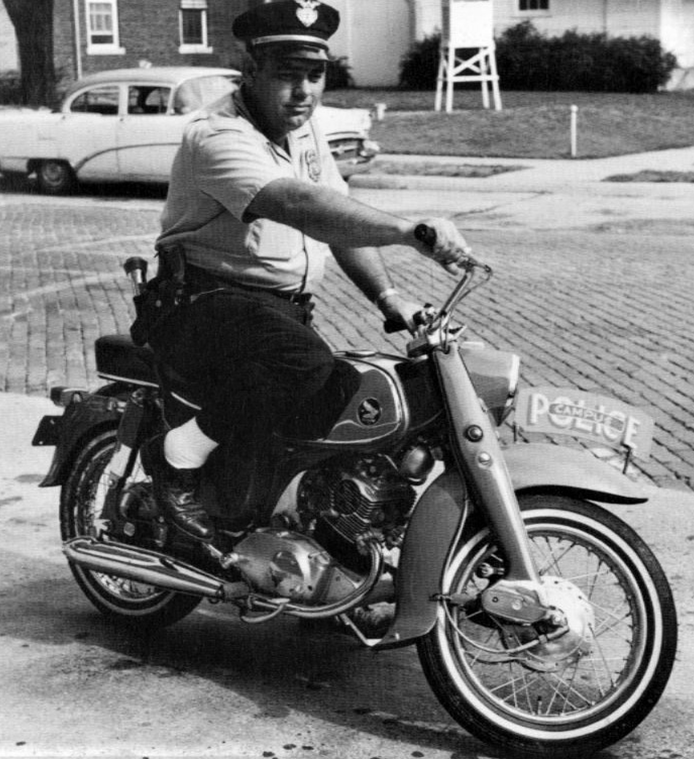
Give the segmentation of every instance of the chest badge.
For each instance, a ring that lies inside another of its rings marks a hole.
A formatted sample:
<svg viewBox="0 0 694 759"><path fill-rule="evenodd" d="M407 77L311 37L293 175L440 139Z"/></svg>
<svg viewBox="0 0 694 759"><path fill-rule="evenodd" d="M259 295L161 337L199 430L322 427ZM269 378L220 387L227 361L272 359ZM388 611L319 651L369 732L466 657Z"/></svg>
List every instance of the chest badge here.
<svg viewBox="0 0 694 759"><path fill-rule="evenodd" d="M295 0L301 6L296 12L297 17L305 27L311 27L318 19L318 12L315 8L321 3L317 0Z"/></svg>
<svg viewBox="0 0 694 759"><path fill-rule="evenodd" d="M308 175L311 180L315 182L319 181L321 174L321 168L317 153L314 149L310 149L305 152L305 157Z"/></svg>

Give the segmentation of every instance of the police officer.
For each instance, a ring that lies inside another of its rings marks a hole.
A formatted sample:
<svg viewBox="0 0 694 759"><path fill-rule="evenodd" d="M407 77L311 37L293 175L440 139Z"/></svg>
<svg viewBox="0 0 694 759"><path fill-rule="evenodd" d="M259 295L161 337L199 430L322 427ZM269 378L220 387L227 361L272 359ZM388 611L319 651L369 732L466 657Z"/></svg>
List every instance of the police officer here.
<svg viewBox="0 0 694 759"><path fill-rule="evenodd" d="M213 525L196 496L199 469L219 443L228 440L240 451L270 433L293 409L313 396L324 385L334 366L330 349L310 326L310 293L320 282L326 255L331 252L343 270L387 318L400 320L411 328L418 306L403 299L393 287L378 247L408 244L453 271L470 250L452 223L442 219L405 220L352 200L313 115L324 89L329 39L339 25L338 11L315 0L282 0L253 8L235 19L232 32L247 45L248 59L241 89L205 110L188 125L173 167L158 245L184 251L187 281L195 293L192 304L180 310L151 342L160 359L179 374L206 387L203 406L189 421L152 440L144 449L145 465L153 477L155 496L167 519L188 535L204 542L214 539ZM414 239L414 228L422 221L436 229L437 241L433 250Z"/></svg>

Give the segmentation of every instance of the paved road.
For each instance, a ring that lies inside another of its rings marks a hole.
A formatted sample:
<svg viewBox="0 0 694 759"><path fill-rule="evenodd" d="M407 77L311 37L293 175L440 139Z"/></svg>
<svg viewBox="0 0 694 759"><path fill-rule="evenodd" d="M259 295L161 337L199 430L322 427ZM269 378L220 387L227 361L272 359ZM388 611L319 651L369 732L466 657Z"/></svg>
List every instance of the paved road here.
<svg viewBox="0 0 694 759"><path fill-rule="evenodd" d="M127 330L131 317L130 291L119 264L129 255L151 256L162 194L140 192L134 199L103 191L55 201L0 187L0 390L0 451L0 756L183 756L390 759L458 759L503 758L503 750L477 742L452 723L430 694L411 649L375 655L330 630L306 630L290 619L249 630L223 608L207 605L175 627L146 638L107 626L79 593L60 554L55 490L36 489L52 451L26 448L37 419L52 408L41 396L51 384L96 385L90 344L98 334ZM694 609L692 599L694 537L692 359L687 325L691 322L691 190L670 187L624 188L585 186L548 190L531 186L492 189L481 180L449 192L358 189L359 198L412 215L436 210L458 220L479 252L498 272L491 285L470 298L470 332L501 348L512 348L523 356L526 383L595 386L650 409L658 419L658 443L646 473L660 485L691 489L685 494L662 489L647 507L620 508L620 512L652 545L672 581L679 613L681 647L668 690L650 717L628 738L600 755L601 759L691 759L693 755ZM335 346L402 347L402 337L384 338L372 308L331 268L322 294L318 327ZM428 263L402 249L392 249L398 286L416 298L440 299L452 281Z"/></svg>
<svg viewBox="0 0 694 759"><path fill-rule="evenodd" d="M36 488L49 463L52 449L28 447L40 415L54 411L47 399L0 393L0 609L0 758L124 757L260 759L511 759L500 746L486 745L472 738L449 718L430 691L413 648L375 654L327 626L307 626L288 618L257 626L243 625L232 607L203 603L192 615L172 627L145 636L107 623L80 593L59 548L57 490ZM650 544L670 578L679 614L679 654L665 693L649 717L623 741L590 759L694 759L694 596L694 495L659 489L646 506L614 507Z"/></svg>
<svg viewBox="0 0 694 759"><path fill-rule="evenodd" d="M498 348L511 349L523 357L523 381L531 385L576 386L608 393L645 409L656 418L656 442L650 461L640 468L655 484L694 489L694 368L690 332L694 304L691 297L694 268L691 210L694 192L687 186L582 184L544 189L527 184L509 187L486 185L486 180L469 180L452 192L356 189L357 197L407 214L442 213L458 221L478 251L498 272L492 283L468 300L469 332ZM97 335L127 331L132 315L131 292L120 265L129 255L151 256L163 192L138 188L136 197L124 197L120 191L88 190L79 197L50 199L5 187L0 203L0 391L42 395L50 385L94 386L97 382L91 346ZM374 310L331 265L324 289L319 293L318 328L335 347L403 347L403 336L385 338ZM417 300L441 301L452 281L435 266L404 248L389 249L398 286Z"/></svg>

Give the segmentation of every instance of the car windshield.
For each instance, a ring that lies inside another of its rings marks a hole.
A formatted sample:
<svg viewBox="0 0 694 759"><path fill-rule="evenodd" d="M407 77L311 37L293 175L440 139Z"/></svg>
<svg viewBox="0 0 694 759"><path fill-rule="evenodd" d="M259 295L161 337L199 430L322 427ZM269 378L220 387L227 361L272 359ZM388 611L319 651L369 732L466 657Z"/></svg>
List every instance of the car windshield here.
<svg viewBox="0 0 694 759"><path fill-rule="evenodd" d="M174 97L174 112L179 113L186 113L197 109L208 103L212 102L237 88L236 84L232 79L222 75L212 75L210 76L200 77L183 82L178 88Z"/></svg>

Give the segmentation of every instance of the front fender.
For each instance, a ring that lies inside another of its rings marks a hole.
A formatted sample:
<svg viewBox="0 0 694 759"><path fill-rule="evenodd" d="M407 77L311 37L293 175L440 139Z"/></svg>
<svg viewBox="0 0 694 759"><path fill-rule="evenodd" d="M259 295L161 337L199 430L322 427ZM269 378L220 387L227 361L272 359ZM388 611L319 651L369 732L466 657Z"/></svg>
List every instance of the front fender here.
<svg viewBox="0 0 694 759"><path fill-rule="evenodd" d="M567 494L580 498L608 503L632 504L646 501L648 497L642 488L613 467L586 452L562 446L536 443L513 445L504 449L504 457L516 492L541 489L546 490L560 489Z"/></svg>
<svg viewBox="0 0 694 759"><path fill-rule="evenodd" d="M465 488L457 472L453 471L439 476L426 490L417 503L408 526L398 565L396 589L396 614L389 630L375 648L388 648L408 644L430 631L436 619L438 604L436 597L440 590L442 574L447 554L460 525L465 502Z"/></svg>
<svg viewBox="0 0 694 759"><path fill-rule="evenodd" d="M397 611L391 627L375 648L389 648L407 644L428 633L435 624L438 605L436 597L441 591L441 579L451 544L459 528L465 501L465 488L457 472L453 471L441 475L430 485L418 501L408 527L399 564L396 588ZM608 503L639 503L648 499L638 486L615 469L587 453L565 447L543 444L518 444L503 451L516 494L532 490L559 491L580 498Z"/></svg>

